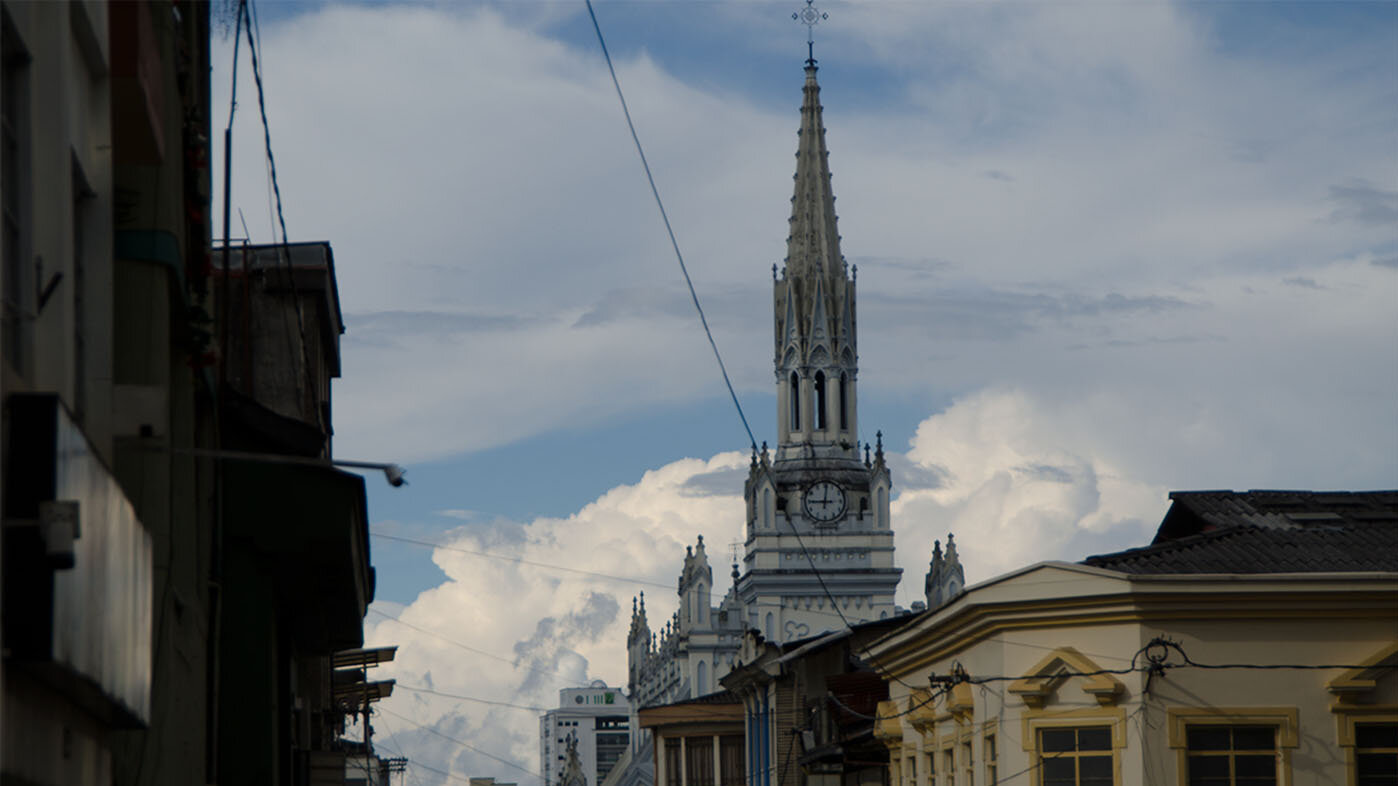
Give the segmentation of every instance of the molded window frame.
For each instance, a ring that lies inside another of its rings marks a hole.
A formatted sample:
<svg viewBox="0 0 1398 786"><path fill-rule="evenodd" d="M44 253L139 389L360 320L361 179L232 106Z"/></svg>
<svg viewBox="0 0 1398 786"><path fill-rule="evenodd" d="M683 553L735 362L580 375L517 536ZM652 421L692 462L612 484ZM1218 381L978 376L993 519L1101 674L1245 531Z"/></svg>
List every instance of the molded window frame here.
<svg viewBox="0 0 1398 786"><path fill-rule="evenodd" d="M1398 705L1386 704L1336 709L1337 735L1337 744L1344 751L1346 779L1347 786L1358 786L1356 726L1370 724L1398 723Z"/></svg>
<svg viewBox="0 0 1398 786"><path fill-rule="evenodd" d="M1295 707L1278 706L1274 707L1169 707L1166 712L1169 747L1176 751L1176 773L1178 786L1188 786L1188 760L1187 727L1208 725L1225 726L1271 726L1276 729L1277 786L1289 786L1292 782L1291 752L1299 746L1299 710Z"/></svg>
<svg viewBox="0 0 1398 786"><path fill-rule="evenodd" d="M1102 706L1056 711L1027 708L1021 720L1021 746L1038 772L1037 764L1042 754L1040 750L1040 731L1045 729L1109 727L1113 785L1118 786L1123 783L1121 771L1122 751L1127 745L1126 725L1126 713L1123 708ZM1033 783L1042 783L1041 771Z"/></svg>

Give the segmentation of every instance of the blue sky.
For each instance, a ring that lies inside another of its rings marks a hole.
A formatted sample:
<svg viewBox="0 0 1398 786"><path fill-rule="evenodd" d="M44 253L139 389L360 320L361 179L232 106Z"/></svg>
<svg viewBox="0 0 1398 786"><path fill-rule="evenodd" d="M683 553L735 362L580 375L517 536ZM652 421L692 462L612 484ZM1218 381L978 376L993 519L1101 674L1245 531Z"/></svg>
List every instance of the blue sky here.
<svg viewBox="0 0 1398 786"><path fill-rule="evenodd" d="M882 428L893 462L902 604L913 602L933 539L954 531L972 582L1043 559L1070 559L1143 543L1163 515L1171 488L1393 488L1398 475L1398 2L1168 3L889 2L823 3L830 16L815 32L844 255L859 267L860 437ZM627 599L645 587L653 621L668 614L684 547L698 534L724 545L739 533L746 443L682 284L583 7L579 3L268 4L260 8L270 121L291 239L333 243L345 319L344 378L335 384L336 455L406 464L410 486L369 483L373 531L527 560L521 564L375 538L380 600L367 624L370 641L403 646L392 674L404 688L385 706L406 719L506 756L514 769L384 717L412 758L439 769L530 783L537 725L530 713L415 694L407 685L531 706L553 704L557 689L596 678L623 683ZM596 6L633 115L720 348L759 441L773 436L769 275L783 253L806 39L792 2L603 2ZM241 78L233 196L255 242L272 238L251 79ZM226 119L229 48L215 51L216 127ZM594 578L531 564L575 566L633 580Z"/></svg>

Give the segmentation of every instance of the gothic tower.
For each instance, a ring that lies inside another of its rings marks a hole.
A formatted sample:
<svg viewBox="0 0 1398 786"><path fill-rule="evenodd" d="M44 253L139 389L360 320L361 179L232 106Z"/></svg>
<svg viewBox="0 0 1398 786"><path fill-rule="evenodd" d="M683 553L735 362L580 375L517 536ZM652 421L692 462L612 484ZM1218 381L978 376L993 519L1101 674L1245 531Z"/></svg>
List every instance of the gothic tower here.
<svg viewBox="0 0 1398 786"><path fill-rule="evenodd" d="M784 268L774 278L774 369L777 392L778 442L774 457L765 447L754 459L745 488L747 515L744 567L737 589L751 625L773 640L788 640L894 614L894 594L902 571L894 566L894 546L887 508L891 482L880 445L872 459L866 447L861 461L857 427L857 332L854 276L841 253L815 61L806 65L792 209Z"/></svg>

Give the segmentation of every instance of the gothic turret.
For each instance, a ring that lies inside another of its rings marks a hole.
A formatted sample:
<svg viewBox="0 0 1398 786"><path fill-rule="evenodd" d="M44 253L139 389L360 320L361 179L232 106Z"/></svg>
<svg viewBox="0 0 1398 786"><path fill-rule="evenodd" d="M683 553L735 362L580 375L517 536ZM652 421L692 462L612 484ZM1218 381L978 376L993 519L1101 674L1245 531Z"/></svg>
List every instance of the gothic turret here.
<svg viewBox="0 0 1398 786"><path fill-rule="evenodd" d="M628 692L634 694L637 685L653 645L653 638L647 622L644 596L644 592L640 592L639 604L633 597L633 614L627 639L628 659Z"/></svg>
<svg viewBox="0 0 1398 786"><path fill-rule="evenodd" d="M710 607L712 581L712 571L707 558L704 545L703 536L699 534L696 548L688 548L678 586L680 609L678 616L678 632L686 635L694 625L703 626L707 624Z"/></svg>
<svg viewBox="0 0 1398 786"><path fill-rule="evenodd" d="M785 266L774 284L775 372L778 391L778 460L825 458L858 459L855 383L857 372L855 284L841 252L816 73L814 61L807 63Z"/></svg>
<svg viewBox="0 0 1398 786"><path fill-rule="evenodd" d="M965 585L964 571L957 555L953 534L947 534L948 543L946 553L944 557L939 541L934 541L934 550L925 579L925 592L927 609L935 609L956 597L963 589Z"/></svg>

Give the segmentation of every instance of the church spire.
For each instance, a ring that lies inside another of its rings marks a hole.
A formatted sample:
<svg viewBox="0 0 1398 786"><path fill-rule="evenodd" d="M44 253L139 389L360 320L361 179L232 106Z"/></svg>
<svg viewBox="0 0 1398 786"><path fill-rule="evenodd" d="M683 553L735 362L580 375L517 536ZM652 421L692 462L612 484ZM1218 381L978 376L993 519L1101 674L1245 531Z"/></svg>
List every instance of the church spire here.
<svg viewBox="0 0 1398 786"><path fill-rule="evenodd" d="M787 251L782 276L774 282L775 368L778 386L779 460L837 458L858 461L855 397L856 362L855 287L841 252L816 65L812 60L806 66Z"/></svg>
<svg viewBox="0 0 1398 786"><path fill-rule="evenodd" d="M820 89L817 79L817 66L813 62L806 64L794 190L786 259L787 276L809 279L839 275L843 279L844 261L840 251L833 194L820 101Z"/></svg>

